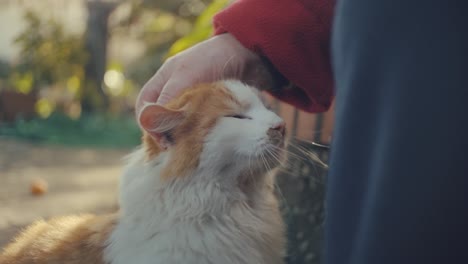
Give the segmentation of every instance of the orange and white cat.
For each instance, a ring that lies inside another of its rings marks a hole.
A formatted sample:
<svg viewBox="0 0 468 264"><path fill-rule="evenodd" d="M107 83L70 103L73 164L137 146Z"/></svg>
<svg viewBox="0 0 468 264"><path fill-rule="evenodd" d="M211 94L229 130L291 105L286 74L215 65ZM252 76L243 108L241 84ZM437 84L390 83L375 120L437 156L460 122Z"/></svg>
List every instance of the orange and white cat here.
<svg viewBox="0 0 468 264"><path fill-rule="evenodd" d="M144 133L142 147L131 154L120 184L120 211L114 215L97 216L87 215L54 219L48 222L39 222L30 227L0 254L0 264L69 264L82 263L133 264L282 264L285 251L285 232L274 191L273 169L278 166L285 153L285 128L283 120L265 107L254 89L238 81L222 81L216 83L202 84L190 89L164 106L148 104L142 109L138 119Z"/></svg>

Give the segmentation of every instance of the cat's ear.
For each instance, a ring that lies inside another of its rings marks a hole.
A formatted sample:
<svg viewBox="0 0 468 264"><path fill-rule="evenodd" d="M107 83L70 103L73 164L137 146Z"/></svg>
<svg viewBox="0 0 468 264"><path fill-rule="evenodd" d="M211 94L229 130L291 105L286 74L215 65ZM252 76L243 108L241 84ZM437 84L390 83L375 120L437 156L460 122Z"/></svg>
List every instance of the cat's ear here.
<svg viewBox="0 0 468 264"><path fill-rule="evenodd" d="M153 104L149 104L144 107L140 112L138 120L140 125L163 149L167 149L173 142L172 132L184 119L184 113L181 111L171 110L159 105Z"/></svg>

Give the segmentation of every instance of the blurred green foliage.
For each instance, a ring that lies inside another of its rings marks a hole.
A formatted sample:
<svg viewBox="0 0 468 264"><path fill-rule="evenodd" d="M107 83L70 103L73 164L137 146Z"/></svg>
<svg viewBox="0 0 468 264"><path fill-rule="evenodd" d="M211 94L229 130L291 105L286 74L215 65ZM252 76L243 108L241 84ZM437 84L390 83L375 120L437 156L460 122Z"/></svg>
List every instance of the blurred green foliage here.
<svg viewBox="0 0 468 264"><path fill-rule="evenodd" d="M212 33L212 27L211 23L213 15L228 4L229 0L133 0L142 4L134 4L132 10L129 14L127 19L123 19L124 23L119 24L118 30L126 29L132 25L139 24L143 25L139 38L145 42L147 47L147 51L143 57L126 69L126 74L138 84L143 85L157 70L167 58L195 44L208 38ZM146 21L144 18L151 17Z"/></svg>
<svg viewBox="0 0 468 264"><path fill-rule="evenodd" d="M24 31L19 34L14 43L19 47L20 51L19 56L20 60L14 69L14 73L10 77L11 85L24 94L41 87L59 84L65 89L68 87L70 92L75 96L79 96L79 90L83 80L84 74L84 65L87 61L88 57L84 48L82 38L78 36L68 35L64 32L63 26L54 20L42 21L37 13L27 10L24 17L27 25ZM72 87L67 86L71 78L73 82Z"/></svg>
<svg viewBox="0 0 468 264"><path fill-rule="evenodd" d="M73 119L62 113L55 112L45 119L38 118L26 121L21 119L10 125L4 125L0 124L0 135L14 138L30 140L43 143L73 146L87 146L109 148L126 148L135 146L139 144L141 133L132 116L122 116L118 117L110 115L102 114L83 115L78 119Z"/></svg>
<svg viewBox="0 0 468 264"><path fill-rule="evenodd" d="M213 34L212 19L214 15L226 6L229 2L229 0L214 0L207 7L199 16L196 20L193 27L192 31L187 35L181 38L174 43L169 50L167 56L170 57L208 38Z"/></svg>
<svg viewBox="0 0 468 264"><path fill-rule="evenodd" d="M89 83L86 77L86 65L94 59L87 53L84 34L69 34L60 22L51 18L44 19L40 12L25 8L24 17L26 25L13 43L20 49L18 59L13 63L0 63L0 89L11 89L24 94L33 93L39 95L35 107L38 117L28 121L20 119L12 124L0 124L0 135L34 140L47 143L73 145L87 145L111 147L133 146L139 143L140 130L135 122L132 107L138 90L157 70L166 58L174 55L212 36L212 17L228 4L230 0L129 0L120 2L112 12L108 21L109 39L121 37L135 39L144 43L146 52L132 63L126 64L111 57L107 63L102 87L88 87ZM93 101L88 90L103 89L104 95L109 98L108 108L105 112L82 113L83 100Z"/></svg>

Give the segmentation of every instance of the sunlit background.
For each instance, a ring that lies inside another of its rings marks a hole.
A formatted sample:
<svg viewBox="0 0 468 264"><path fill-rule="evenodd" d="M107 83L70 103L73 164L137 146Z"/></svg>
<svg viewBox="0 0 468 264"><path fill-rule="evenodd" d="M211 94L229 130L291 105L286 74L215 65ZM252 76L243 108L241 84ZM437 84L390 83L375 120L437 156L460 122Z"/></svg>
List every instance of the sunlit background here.
<svg viewBox="0 0 468 264"><path fill-rule="evenodd" d="M227 0L129 0L125 1L109 0L42 0L36 1L0 0L0 7L0 61L1 121L15 123L7 127L1 126L0 133L20 138L28 138L53 143L62 143L83 145L132 146L138 142L139 131L135 126L131 115L136 96L140 88L158 68L165 58L211 35L211 16L226 5ZM86 127L87 131L66 128L71 126Z"/></svg>
<svg viewBox="0 0 468 264"><path fill-rule="evenodd" d="M212 32L211 17L228 3L224 0L129 0L125 1L109 0L0 0L0 182L0 246L7 242L19 228L40 217L49 217L69 213L102 212L114 209L116 204L116 188L123 157L139 143L140 131L134 119L133 109L136 97L141 87L158 68L166 58L210 36Z"/></svg>
<svg viewBox="0 0 468 264"><path fill-rule="evenodd" d="M101 213L116 210L117 188L123 157L139 144L140 131L134 119L134 104L140 88L157 70L166 58L207 38L212 34L211 18L231 1L225 0L0 0L0 247L4 246L18 230L36 219L75 213ZM291 163L285 177L280 177L281 196L290 228L291 249L288 263L320 263L321 226L323 215L323 186L325 170L312 161ZM273 106L287 121L289 130L295 138L329 144L333 125L333 111L318 115L307 114L269 98ZM326 161L326 151L318 153ZM311 149L304 142L303 149Z"/></svg>

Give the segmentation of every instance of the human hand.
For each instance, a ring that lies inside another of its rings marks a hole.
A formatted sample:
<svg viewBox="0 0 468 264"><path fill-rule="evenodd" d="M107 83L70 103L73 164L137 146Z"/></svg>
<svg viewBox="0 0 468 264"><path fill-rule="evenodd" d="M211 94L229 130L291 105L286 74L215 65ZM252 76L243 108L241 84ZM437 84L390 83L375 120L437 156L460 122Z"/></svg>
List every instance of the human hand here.
<svg viewBox="0 0 468 264"><path fill-rule="evenodd" d="M204 82L211 82L223 79L235 78L257 87L269 87L274 85L274 77L267 64L261 57L243 46L231 34L227 33L221 35L215 36L188 49L168 59L148 82L144 86L140 92L136 105L136 113L138 114L145 102L156 102L159 104L165 104L185 89L190 87L197 83Z"/></svg>

